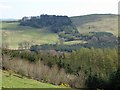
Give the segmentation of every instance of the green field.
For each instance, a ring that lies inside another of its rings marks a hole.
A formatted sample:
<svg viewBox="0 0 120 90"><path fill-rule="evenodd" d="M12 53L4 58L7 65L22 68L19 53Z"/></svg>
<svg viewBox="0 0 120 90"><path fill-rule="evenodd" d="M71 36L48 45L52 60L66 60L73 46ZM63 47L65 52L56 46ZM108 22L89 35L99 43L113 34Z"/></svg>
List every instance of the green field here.
<svg viewBox="0 0 120 90"><path fill-rule="evenodd" d="M24 41L27 41L34 45L35 44L41 45L42 44L53 44L59 41L58 35L55 33L53 33L49 31L46 29L40 29L24 26L19 26L19 23L18 22L12 23L3 22L2 25L2 36L3 40L2 41L3 43L7 43L9 46L9 48L18 48L18 44ZM84 43L80 40L78 40L74 41L64 42L64 44L73 44Z"/></svg>
<svg viewBox="0 0 120 90"><path fill-rule="evenodd" d="M117 36L118 34L118 16L117 15L107 14L91 14L93 15L89 15L81 16L71 17L71 19L74 25L76 26L80 33L84 33L95 32L110 32Z"/></svg>
<svg viewBox="0 0 120 90"><path fill-rule="evenodd" d="M52 85L47 83L43 83L32 79L29 79L25 77L23 77L17 74L13 73L11 74L13 75L9 75L8 71L3 71L2 76L2 87L7 88L61 88L63 87Z"/></svg>
<svg viewBox="0 0 120 90"><path fill-rule="evenodd" d="M82 42L82 44L87 42L86 41L80 40L76 40L72 41L65 42L63 43L69 45L74 44L81 44Z"/></svg>
<svg viewBox="0 0 120 90"><path fill-rule="evenodd" d="M41 44L52 43L56 43L58 40L58 35L49 31L45 29L38 29L29 27L19 26L19 23L17 22L13 23L9 23L3 22L2 25L3 43L8 43L10 48L18 48L18 44L24 41L27 41L31 43L32 44Z"/></svg>
<svg viewBox="0 0 120 90"><path fill-rule="evenodd" d="M29 27L25 26L21 26L20 27L19 22L11 22L13 23L6 22L2 22L1 24L0 22L0 26L2 26L1 30L0 31L1 32L2 29L2 35L3 41L2 39L3 44L6 43L8 44L9 48L18 48L18 44L22 42L26 41L31 43L31 45L38 44L36 45L47 44L53 44L59 41L59 38L57 34L50 31L45 28L40 29L36 28ZM90 32L110 32L117 36L118 34L118 17L115 15L101 15L97 14L99 15L90 15L82 16L70 17L73 23L77 28L81 34L88 34ZM79 40L78 42L78 40L76 41L64 42L64 44L68 44L83 43L83 42ZM1 34L0 36L1 38Z"/></svg>

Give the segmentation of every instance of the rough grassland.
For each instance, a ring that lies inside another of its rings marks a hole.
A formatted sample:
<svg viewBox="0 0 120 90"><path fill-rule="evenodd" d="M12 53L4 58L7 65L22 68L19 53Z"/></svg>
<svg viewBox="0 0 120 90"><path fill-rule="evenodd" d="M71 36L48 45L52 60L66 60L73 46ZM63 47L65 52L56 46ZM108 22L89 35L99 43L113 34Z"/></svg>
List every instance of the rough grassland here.
<svg viewBox="0 0 120 90"><path fill-rule="evenodd" d="M71 17L71 19L74 25L76 26L80 33L97 32L110 32L117 36L118 34L118 16L117 15L105 14L106 15L102 14L92 14L94 15L89 15L81 16Z"/></svg>
<svg viewBox="0 0 120 90"><path fill-rule="evenodd" d="M59 41L58 37L59 38L57 34L53 33L48 30L44 28L45 29L38 29L30 27L22 26L20 26L18 22L9 23L7 22L3 22L1 26L1 22L0 25L1 27L2 25L2 32L3 36L2 34L3 39L2 42L4 43L8 43L10 48L18 48L18 45L20 42L27 41L33 44L52 44L57 42ZM118 17L115 15L101 15L97 14L99 15L90 15L74 17L71 17L71 19L73 23L77 28L81 34L88 34L90 32L110 32L117 36L119 34L120 34L119 32L118 34ZM79 40L80 41L76 40L78 41L66 42L63 44L72 44L79 43L83 42ZM0 31L1 33L1 29ZM0 36L1 38L1 34Z"/></svg>
<svg viewBox="0 0 120 90"><path fill-rule="evenodd" d="M9 44L10 48L17 48L19 43L25 41L27 41L33 44L39 44L52 43L56 43L58 40L58 35L49 31L45 29L38 29L29 27L19 26L19 23L15 22L16 23L9 23L3 22L2 25L3 42L4 44L4 42Z"/></svg>
<svg viewBox="0 0 120 90"><path fill-rule="evenodd" d="M72 41L64 42L64 44L71 45L72 44L76 44L74 43L78 44L82 44L87 42L85 41L79 40L76 40Z"/></svg>
<svg viewBox="0 0 120 90"><path fill-rule="evenodd" d="M30 27L23 26L19 26L19 23L17 22L13 23L9 23L3 22L2 25L2 42L4 43L8 43L10 49L11 48L18 48L18 45L20 42L27 41L33 44L40 44L38 45L43 44L51 44L51 43L53 44L59 41L58 39L58 35L49 31L45 29L38 29ZM80 43L84 43L80 40L76 40L76 41L65 42L64 44L73 44L78 43L76 44Z"/></svg>
<svg viewBox="0 0 120 90"><path fill-rule="evenodd" d="M110 32L114 34L114 35L118 35L118 29L117 18L105 18L107 19L102 19L96 22L91 22L83 25L79 27L78 28L79 31L84 33L85 32L94 32L92 31L105 32L103 31L107 32Z"/></svg>

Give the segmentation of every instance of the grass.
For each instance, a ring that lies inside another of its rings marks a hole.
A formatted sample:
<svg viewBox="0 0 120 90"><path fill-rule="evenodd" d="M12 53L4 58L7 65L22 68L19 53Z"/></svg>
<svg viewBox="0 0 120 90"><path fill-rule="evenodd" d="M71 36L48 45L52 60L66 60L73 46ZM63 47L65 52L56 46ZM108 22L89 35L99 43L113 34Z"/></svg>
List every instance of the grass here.
<svg viewBox="0 0 120 90"><path fill-rule="evenodd" d="M116 15L117 16L113 15L106 15L108 14L104 15L98 15L100 14L96 15L89 15L78 17L73 17L72 19L73 23L77 26L77 30L78 29L80 33L84 33L95 32L110 32L117 36L118 34L118 16Z"/></svg>
<svg viewBox="0 0 120 90"><path fill-rule="evenodd" d="M20 78L16 76L21 76L14 73L13 72L11 76L9 76L9 72L7 71L1 71L3 72L2 75L2 80L3 78L2 83L2 87L7 88L63 88L63 87L52 85L53 84L44 83L31 79L29 79L25 77L21 78Z"/></svg>
<svg viewBox="0 0 120 90"><path fill-rule="evenodd" d="M72 41L65 42L63 43L69 45L74 44L82 44L87 42L85 41L79 40L76 40Z"/></svg>
<svg viewBox="0 0 120 90"><path fill-rule="evenodd" d="M45 44L51 44L55 43L59 41L58 36L56 33L51 32L44 28L45 29L39 29L30 27L22 26L19 25L19 22L13 22L11 23L3 22L2 25L3 41L2 39L3 43L7 43L9 44L9 48L18 48L18 44L24 41L32 42L30 43L33 44L40 44L38 45ZM78 29L81 34L88 34L90 32L110 32L117 36L118 36L118 17L113 15L112 16L110 15L87 15L89 16L75 17L72 19L73 23L77 26ZM81 43L80 39L79 41L76 41L66 42L63 44L72 44ZM0 25L1 27L1 22Z"/></svg>
<svg viewBox="0 0 120 90"><path fill-rule="evenodd" d="M117 18L105 18L107 19L102 19L98 21L94 22L90 22L83 25L79 27L78 28L79 32L83 33L90 32L97 32L95 31L100 32L110 32L117 36L118 34L118 29Z"/></svg>
<svg viewBox="0 0 120 90"><path fill-rule="evenodd" d="M2 25L3 43L8 43L10 48L18 48L18 44L21 42L26 41L31 42L33 44L44 44L49 43L47 44L56 43L58 40L58 35L49 31L45 29L40 29L28 27L23 26L19 26L19 23L17 22L13 23L9 23L3 22Z"/></svg>

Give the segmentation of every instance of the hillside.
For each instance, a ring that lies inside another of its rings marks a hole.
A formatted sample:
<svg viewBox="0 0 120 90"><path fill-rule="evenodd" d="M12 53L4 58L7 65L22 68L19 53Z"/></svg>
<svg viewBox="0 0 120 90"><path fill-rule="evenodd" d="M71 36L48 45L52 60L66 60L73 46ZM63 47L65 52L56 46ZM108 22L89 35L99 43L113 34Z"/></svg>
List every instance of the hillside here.
<svg viewBox="0 0 120 90"><path fill-rule="evenodd" d="M37 45L36 44L42 45L40 44L54 44L58 42L59 42L59 37L64 39L66 38L72 41L67 41L63 44L76 44L83 42L87 42L85 41L77 40L77 38L79 38L79 33L75 33L71 32L74 31L71 27L71 26L64 28L66 30L65 32L55 33L50 30L47 28L46 27L42 28L38 28L26 26L22 26L21 27L20 22L15 21L15 22L8 22L3 21L2 24L2 28L3 40L3 44L8 45L10 49L11 48L18 48L18 44L25 41L28 42L30 42L33 46L33 44ZM80 16L70 17L70 18L72 22L76 27L80 33L81 34L85 34L85 35L89 33L90 32L110 32L117 36L118 34L118 27L117 23L118 19L116 15L106 14L92 14L94 15L90 15ZM76 40L74 40L75 38Z"/></svg>
<svg viewBox="0 0 120 90"><path fill-rule="evenodd" d="M100 88L101 86L106 87L106 85L110 85L111 86L109 82L110 82L112 73L114 74L118 67L118 49L116 48L111 49L109 48L103 49L105 50L98 48L82 48L75 51L67 53L67 52L62 53L53 51L51 52L45 52L47 51L40 52L34 53L36 52L13 50L3 50L3 68L8 70L10 69L24 76L24 75L32 78L36 80L43 81L54 84L55 85L61 85L63 84L69 86L73 88L82 88L87 86L85 86L86 84L84 83L87 83L88 87L96 87ZM112 79L115 79L117 78L113 78L114 76L113 77L112 75ZM94 86L95 82L97 84ZM119 90L117 89L112 89L115 90ZM115 81L113 80L112 80L112 82Z"/></svg>
<svg viewBox="0 0 120 90"><path fill-rule="evenodd" d="M71 20L68 16L62 16L54 15L50 15L44 14L46 15L34 16L28 17L24 17L20 20L20 24L18 25L25 26L26 26L38 28L42 29L43 28L48 28L46 29L52 32L59 34L57 35L62 39L63 37L65 41L72 41L78 39L79 39L80 35L77 29L73 24Z"/></svg>
<svg viewBox="0 0 120 90"><path fill-rule="evenodd" d="M18 21L3 21L1 30L3 35L2 40L3 38L2 46L3 44L2 51L2 68L4 69L1 73L3 76L3 81L2 83L3 87L19 88L59 88L62 86L70 87L75 89L86 88L97 90L107 90L112 87L115 90L120 87L119 77L120 75L120 70L118 66L118 56L119 50L118 43L118 39L117 16L115 15L107 14L101 15L103 14L93 14L95 15L90 15L71 17L51 15L45 15L41 16L29 17L24 17ZM4 70L9 70L5 72Z"/></svg>
<svg viewBox="0 0 120 90"><path fill-rule="evenodd" d="M31 79L29 79L23 76L16 74L12 72L12 75L10 75L10 72L6 71L1 71L3 72L2 75L2 87L7 88L62 88L59 86L57 86L46 83L44 83Z"/></svg>
<svg viewBox="0 0 120 90"><path fill-rule="evenodd" d="M45 29L46 28L42 29L40 29L24 26L19 26L19 23L17 22L10 23L4 22L3 21L2 26L3 41L3 45L4 43L8 43L9 44L9 48L17 48L19 43L23 42L24 41L30 42L32 44L43 44L48 43L48 44L57 42L58 40L58 35Z"/></svg>
<svg viewBox="0 0 120 90"><path fill-rule="evenodd" d="M80 33L85 33L97 31L95 32L110 32L116 35L118 35L118 16L117 15L109 14L93 14L91 15L79 16L71 17L71 19L74 25L76 26Z"/></svg>

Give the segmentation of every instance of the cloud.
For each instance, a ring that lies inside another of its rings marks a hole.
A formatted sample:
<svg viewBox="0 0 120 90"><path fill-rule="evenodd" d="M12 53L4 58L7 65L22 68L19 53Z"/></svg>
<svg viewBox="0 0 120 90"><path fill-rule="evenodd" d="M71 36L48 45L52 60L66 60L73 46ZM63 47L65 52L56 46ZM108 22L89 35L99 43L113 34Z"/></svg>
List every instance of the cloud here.
<svg viewBox="0 0 120 90"><path fill-rule="evenodd" d="M0 9L11 9L12 7L12 6L1 4L0 5Z"/></svg>

